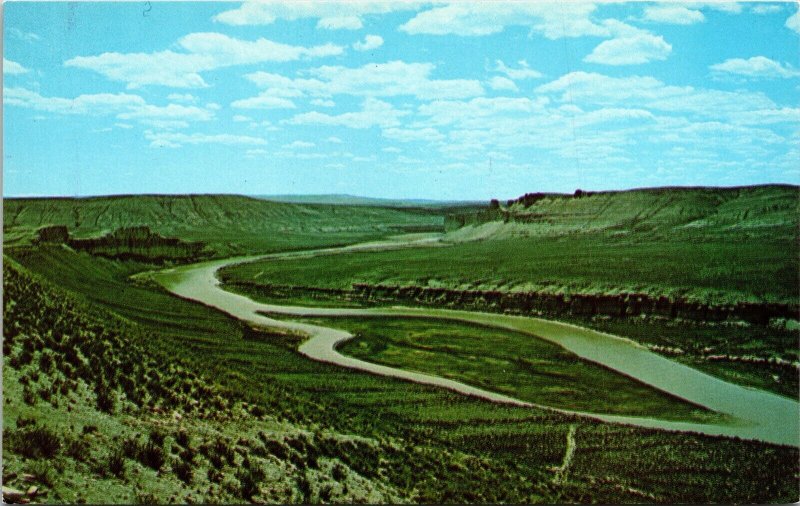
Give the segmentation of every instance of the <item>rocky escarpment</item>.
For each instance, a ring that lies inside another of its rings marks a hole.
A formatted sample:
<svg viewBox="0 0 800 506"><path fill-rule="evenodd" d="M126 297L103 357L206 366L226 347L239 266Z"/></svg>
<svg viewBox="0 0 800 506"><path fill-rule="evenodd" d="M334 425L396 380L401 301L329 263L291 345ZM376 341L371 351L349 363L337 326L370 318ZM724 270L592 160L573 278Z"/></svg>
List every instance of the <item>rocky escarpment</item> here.
<svg viewBox="0 0 800 506"><path fill-rule="evenodd" d="M741 302L734 304L718 305L664 296L659 297L637 293L626 293L611 295L581 294L560 294L537 292L508 292L489 290L459 290L444 288L355 283L350 290L300 286L262 284L251 282L234 282L228 286L269 297L289 297L334 298L360 302L402 303L503 312L525 315L548 316L568 315L583 316L604 316L618 318L649 316L708 322L739 321L764 325L775 319L799 319L800 307L790 304Z"/></svg>
<svg viewBox="0 0 800 506"><path fill-rule="evenodd" d="M198 261L209 252L204 252L205 244L201 242L190 242L175 238L162 236L154 232L147 226L121 227L103 236L91 238L73 238L66 226L57 225L43 227L38 230L36 243L41 244L65 244L78 251L85 251L91 254L112 258L127 260L127 259L157 263L164 263L168 261L185 262Z"/></svg>

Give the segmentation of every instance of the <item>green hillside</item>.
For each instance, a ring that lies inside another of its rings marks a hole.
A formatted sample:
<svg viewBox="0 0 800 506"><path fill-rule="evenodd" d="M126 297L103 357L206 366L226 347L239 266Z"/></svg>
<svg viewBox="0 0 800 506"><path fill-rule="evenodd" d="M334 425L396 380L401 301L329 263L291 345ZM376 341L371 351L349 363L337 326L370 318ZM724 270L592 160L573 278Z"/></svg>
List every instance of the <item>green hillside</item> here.
<svg viewBox="0 0 800 506"><path fill-rule="evenodd" d="M204 195L170 196L141 195L81 198L4 199L4 235L6 244L28 243L41 227L59 225L67 226L71 236L77 238L95 237L108 234L122 227L146 226L161 236L204 242L219 256L347 243L398 233L441 230L443 217L435 211L418 209L394 209L382 207L279 203L235 195Z"/></svg>
<svg viewBox="0 0 800 506"><path fill-rule="evenodd" d="M746 236L796 237L800 214L800 187L785 185L768 185L763 186L728 188L660 188L613 192L577 192L572 195L548 194L527 194L502 206L496 205L476 214L456 216L447 221L451 230L462 227L452 233L452 238L457 240L596 233L615 235L643 234L692 236L714 234Z"/></svg>
<svg viewBox="0 0 800 506"><path fill-rule="evenodd" d="M424 503L552 503L585 501L588 496L607 503L789 502L796 492L797 449L757 443L611 425L535 410L496 405L440 389L365 374L310 360L297 353L298 337L254 330L211 308L169 295L158 287L129 280L128 275L149 267L128 261L111 260L55 246L14 249L4 261L4 313L9 327L4 344L4 484L16 489L37 485L45 502L240 503L246 501L288 503L410 501ZM568 433L573 433L574 455L567 474L556 472L568 452Z"/></svg>

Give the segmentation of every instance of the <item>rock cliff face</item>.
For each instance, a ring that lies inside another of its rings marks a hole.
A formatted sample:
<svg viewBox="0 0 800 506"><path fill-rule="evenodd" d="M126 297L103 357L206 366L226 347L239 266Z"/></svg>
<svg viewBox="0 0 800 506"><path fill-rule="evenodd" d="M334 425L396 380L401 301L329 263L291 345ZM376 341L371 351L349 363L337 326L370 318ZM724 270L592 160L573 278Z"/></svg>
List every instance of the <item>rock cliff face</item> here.
<svg viewBox="0 0 800 506"><path fill-rule="evenodd" d="M324 298L334 297L346 300L368 302L403 303L510 313L525 315L542 316L572 315L579 316L605 316L617 318L635 317L644 315L707 322L740 321L756 324L765 325L775 318L796 319L800 318L800 307L788 304L750 303L743 302L729 305L714 305L686 300L632 293L614 295L556 294L533 292L510 292L471 290L467 291L427 287L354 284L351 290L332 289L302 286L268 285L249 282L236 282L228 285L266 296L279 297L300 296Z"/></svg>

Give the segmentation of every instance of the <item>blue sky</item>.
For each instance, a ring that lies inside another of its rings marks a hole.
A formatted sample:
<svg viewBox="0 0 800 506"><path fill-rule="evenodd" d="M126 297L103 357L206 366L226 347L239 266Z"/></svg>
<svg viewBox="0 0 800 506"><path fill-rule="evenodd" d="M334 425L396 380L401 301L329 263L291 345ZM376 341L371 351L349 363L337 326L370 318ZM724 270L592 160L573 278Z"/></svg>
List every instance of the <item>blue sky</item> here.
<svg viewBox="0 0 800 506"><path fill-rule="evenodd" d="M130 193L352 194L396 198L475 199L514 197L527 192L619 189L650 186L800 183L800 17L796 3L688 3L316 2L249 3L89 3L11 2L4 4L4 144L3 195L90 195Z"/></svg>

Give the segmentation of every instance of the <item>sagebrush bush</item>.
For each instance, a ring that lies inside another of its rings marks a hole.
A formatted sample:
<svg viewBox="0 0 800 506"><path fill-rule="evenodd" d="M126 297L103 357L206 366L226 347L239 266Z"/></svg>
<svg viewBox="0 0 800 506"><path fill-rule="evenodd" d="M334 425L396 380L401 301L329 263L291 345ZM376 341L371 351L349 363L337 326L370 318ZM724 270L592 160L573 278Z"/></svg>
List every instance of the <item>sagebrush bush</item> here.
<svg viewBox="0 0 800 506"><path fill-rule="evenodd" d="M61 448L62 444L61 438L54 432L46 427L35 425L13 431L9 431L9 441L14 450L26 457L34 459L43 458L52 458L56 456Z"/></svg>

